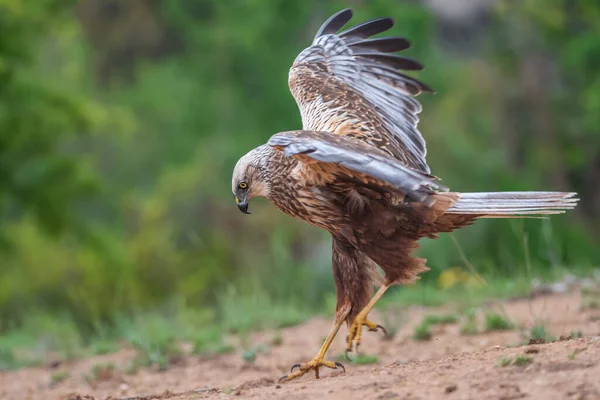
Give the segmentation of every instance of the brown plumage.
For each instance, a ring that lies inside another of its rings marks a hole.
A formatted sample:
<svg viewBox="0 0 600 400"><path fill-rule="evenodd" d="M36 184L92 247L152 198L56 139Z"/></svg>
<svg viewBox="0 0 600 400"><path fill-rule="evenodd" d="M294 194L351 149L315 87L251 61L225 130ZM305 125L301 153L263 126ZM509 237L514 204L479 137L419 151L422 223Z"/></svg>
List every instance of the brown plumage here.
<svg viewBox="0 0 600 400"><path fill-rule="evenodd" d="M351 19L352 11L346 8L333 16L319 30L312 44L298 55L289 73L289 86L301 112L303 130L276 133L267 143L251 151L238 161L233 173L232 188L241 211L247 213L248 201L254 196L265 196L283 212L331 232L333 240L332 267L337 294L336 323L320 352L311 362L299 365L299 371L283 378L292 379L311 369L318 371L320 366L335 368L340 365L322 359L343 320L349 324L348 350L360 342L362 325L374 331L379 327L366 319L368 312L391 284L414 282L420 272L426 271L425 260L413 255L421 237L435 238L440 232L449 232L470 224L479 218L555 214L576 207L575 193L549 192L520 192L466 193L450 192L432 175L426 161L426 144L417 127L421 104L413 97L431 89L423 83L398 71L422 69L415 60L388 53L407 49L411 44L404 38L369 38L391 28L394 22L388 18L372 20L340 33L335 33ZM376 264L385 273L383 285L372 299Z"/></svg>

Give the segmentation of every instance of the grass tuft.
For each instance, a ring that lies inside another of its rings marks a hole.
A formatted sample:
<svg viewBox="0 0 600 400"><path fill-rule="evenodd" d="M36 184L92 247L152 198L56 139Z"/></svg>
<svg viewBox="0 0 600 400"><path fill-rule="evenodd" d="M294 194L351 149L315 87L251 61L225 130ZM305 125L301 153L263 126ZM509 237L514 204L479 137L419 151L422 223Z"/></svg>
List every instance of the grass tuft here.
<svg viewBox="0 0 600 400"><path fill-rule="evenodd" d="M513 360L513 358L509 356L502 356L497 360L497 364L501 367L505 367L511 364Z"/></svg>
<svg viewBox="0 0 600 400"><path fill-rule="evenodd" d="M62 371L57 371L52 374L51 377L51 381L53 385L54 385L58 384L68 378L70 375L68 371L60 370Z"/></svg>
<svg viewBox="0 0 600 400"><path fill-rule="evenodd" d="M479 334L479 329L477 324L476 315L476 310L472 308L465 310L464 316L464 320L459 329L461 335L471 336Z"/></svg>
<svg viewBox="0 0 600 400"><path fill-rule="evenodd" d="M378 362L378 359L376 355L355 354L350 361L352 364L359 365L363 365L374 364ZM340 353L336 358L336 360L343 363L348 361L344 353Z"/></svg>
<svg viewBox="0 0 600 400"><path fill-rule="evenodd" d="M489 331L510 330L514 328L514 324L506 317L497 313L493 312L487 312L485 315L485 330Z"/></svg>
<svg viewBox="0 0 600 400"><path fill-rule="evenodd" d="M430 325L436 325L453 324L458 322L458 318L456 315L448 314L446 315L430 315L426 316L423 322L424 323L426 323Z"/></svg>
<svg viewBox="0 0 600 400"><path fill-rule="evenodd" d="M540 323L537 323L531 327L529 334L529 338L525 342L525 344L532 342L530 341L543 342L549 342L555 340L555 339L549 332L546 328L544 324Z"/></svg>
<svg viewBox="0 0 600 400"><path fill-rule="evenodd" d="M429 340L432 338L432 334L430 329L430 325L424 321L414 328L413 337L414 340L423 341Z"/></svg>
<svg viewBox="0 0 600 400"><path fill-rule="evenodd" d="M516 366L522 366L530 364L533 360L532 357L525 355L517 355L519 356L515 357L514 362L513 364Z"/></svg>

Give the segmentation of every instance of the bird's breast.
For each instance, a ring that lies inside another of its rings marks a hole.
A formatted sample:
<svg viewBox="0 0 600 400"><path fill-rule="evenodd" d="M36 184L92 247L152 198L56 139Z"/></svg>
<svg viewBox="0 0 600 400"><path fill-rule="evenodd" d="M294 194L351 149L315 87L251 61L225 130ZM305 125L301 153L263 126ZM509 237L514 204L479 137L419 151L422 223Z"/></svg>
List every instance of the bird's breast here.
<svg viewBox="0 0 600 400"><path fill-rule="evenodd" d="M280 188L274 191L272 190L271 200L275 206L285 213L291 216L302 220L313 225L335 233L339 230L340 221L343 216L340 206L335 194L324 189L313 186L304 186L302 187L290 187Z"/></svg>

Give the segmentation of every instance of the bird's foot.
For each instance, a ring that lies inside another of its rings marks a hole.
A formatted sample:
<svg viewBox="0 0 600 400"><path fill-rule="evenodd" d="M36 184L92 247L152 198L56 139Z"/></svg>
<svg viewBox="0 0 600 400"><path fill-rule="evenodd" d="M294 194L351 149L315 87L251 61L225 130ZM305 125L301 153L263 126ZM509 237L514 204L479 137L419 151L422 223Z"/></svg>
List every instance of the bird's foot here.
<svg viewBox="0 0 600 400"><path fill-rule="evenodd" d="M311 369L315 371L316 378L319 379L319 367L325 367L333 369L341 368L345 374L345 368L342 363L325 360L323 358L315 357L314 359L306 363L296 364L291 368L290 373L280 378L279 382L284 382L289 381L302 376L306 373L311 370ZM294 372L297 367L298 370Z"/></svg>
<svg viewBox="0 0 600 400"><path fill-rule="evenodd" d="M348 333L347 340L347 344L345 352L345 355L348 360L350 360L349 353L353 351L353 344L355 343L356 354L358 350L360 344L362 331L362 327L365 326L367 327L369 331L376 331L381 330L387 338L387 333L386 329L382 326L374 323L367 320L365 315L358 314L351 325Z"/></svg>

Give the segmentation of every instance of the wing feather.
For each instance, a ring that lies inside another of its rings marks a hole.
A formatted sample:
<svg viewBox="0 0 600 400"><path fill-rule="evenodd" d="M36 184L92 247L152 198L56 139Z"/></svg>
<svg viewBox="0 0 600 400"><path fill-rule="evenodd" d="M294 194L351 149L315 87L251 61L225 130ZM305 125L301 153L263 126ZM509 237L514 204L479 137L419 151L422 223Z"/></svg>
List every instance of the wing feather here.
<svg viewBox="0 0 600 400"><path fill-rule="evenodd" d="M424 67L417 61L391 53L409 48L411 42L399 37L369 38L388 30L395 24L391 18L379 18L368 21L336 34L352 18L352 10L345 9L330 17L318 31L312 44L299 54L290 70L289 85L300 111L304 130L321 131L345 135L377 147L411 168L429 173L430 169L426 162L426 143L417 128L418 120L417 114L423 109L414 96L432 89L418 80L402 73L397 70L419 70Z"/></svg>
<svg viewBox="0 0 600 400"><path fill-rule="evenodd" d="M379 38L360 40L349 45L354 51L369 52L395 52L404 50L410 48L412 44L407 39L400 37L386 37L382 38Z"/></svg>
<svg viewBox="0 0 600 400"><path fill-rule="evenodd" d="M333 15L325 22L317 32L315 36L315 39L321 36L330 34L334 34L346 24L352 17L352 11L349 9L344 9Z"/></svg>
<svg viewBox="0 0 600 400"><path fill-rule="evenodd" d="M331 134L327 132L301 131L288 131L273 135L268 142L269 145L284 152L285 156L294 157L301 161L300 167L303 171L303 178L310 184L327 184L339 180L354 180L383 187L401 193L410 199L426 203L429 196L439 191L447 189L437 182L435 177L408 167L386 153L364 143L345 136Z"/></svg>

